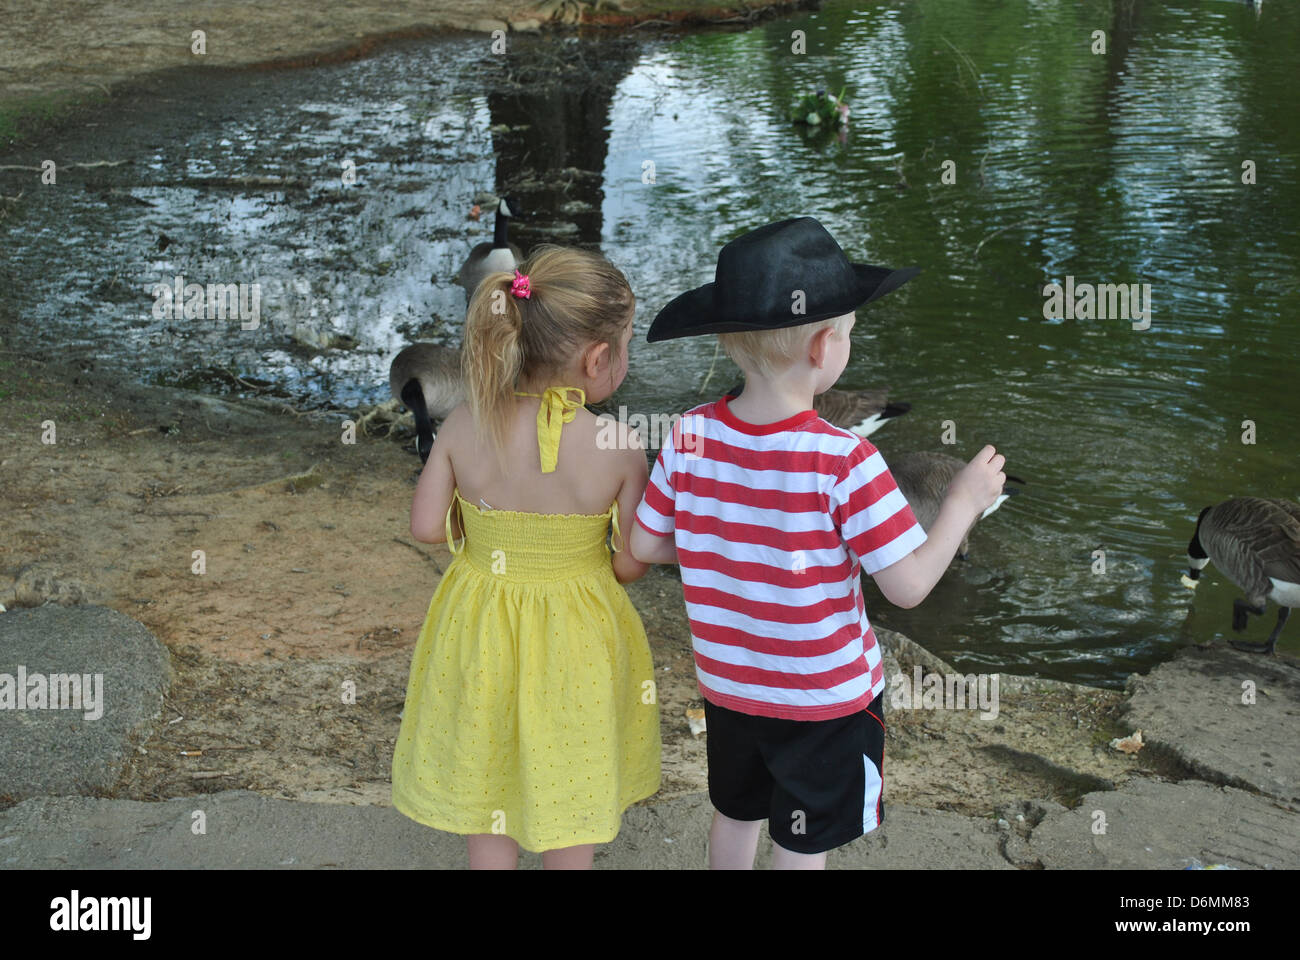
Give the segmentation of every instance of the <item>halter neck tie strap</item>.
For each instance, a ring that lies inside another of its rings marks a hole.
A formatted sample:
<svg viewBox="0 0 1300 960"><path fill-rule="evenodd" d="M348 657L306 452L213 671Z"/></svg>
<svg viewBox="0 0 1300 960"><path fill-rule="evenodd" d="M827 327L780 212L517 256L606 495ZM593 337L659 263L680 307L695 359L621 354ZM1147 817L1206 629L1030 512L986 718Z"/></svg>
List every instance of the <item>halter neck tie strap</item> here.
<svg viewBox="0 0 1300 960"><path fill-rule="evenodd" d="M516 396L537 397L541 399L537 417L537 428L541 469L543 473L554 472L557 464L559 443L563 424L570 422L575 418L577 410L585 404L585 390L573 387L549 387L541 394L515 392Z"/></svg>

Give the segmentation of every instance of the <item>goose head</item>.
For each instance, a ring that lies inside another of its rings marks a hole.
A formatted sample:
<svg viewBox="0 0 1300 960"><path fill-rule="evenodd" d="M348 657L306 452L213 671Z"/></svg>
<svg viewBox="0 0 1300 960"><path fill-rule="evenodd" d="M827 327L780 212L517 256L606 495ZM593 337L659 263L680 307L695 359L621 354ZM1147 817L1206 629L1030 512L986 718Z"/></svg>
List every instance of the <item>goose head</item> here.
<svg viewBox="0 0 1300 960"><path fill-rule="evenodd" d="M1190 589L1195 590L1199 583L1200 574L1209 562L1209 558L1200 539L1201 526L1206 516L1212 508L1207 505L1199 514L1195 530L1187 550L1189 568L1188 573L1180 578L1182 583Z"/></svg>
<svg viewBox="0 0 1300 960"><path fill-rule="evenodd" d="M508 219L517 216L520 208L517 198L503 196L499 198L497 208L497 215Z"/></svg>

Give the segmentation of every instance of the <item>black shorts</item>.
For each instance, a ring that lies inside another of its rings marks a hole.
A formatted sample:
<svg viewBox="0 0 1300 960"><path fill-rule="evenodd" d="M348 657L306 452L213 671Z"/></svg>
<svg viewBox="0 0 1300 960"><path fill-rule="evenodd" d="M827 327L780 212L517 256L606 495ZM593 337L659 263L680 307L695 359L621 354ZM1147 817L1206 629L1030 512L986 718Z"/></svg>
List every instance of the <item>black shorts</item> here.
<svg viewBox="0 0 1300 960"><path fill-rule="evenodd" d="M740 821L768 820L770 837L780 846L794 852L813 854L824 852L854 840L883 823L883 765L884 731L881 693L868 708L843 717L824 721L799 721L744 714L705 702L709 797L715 808L725 816Z"/></svg>

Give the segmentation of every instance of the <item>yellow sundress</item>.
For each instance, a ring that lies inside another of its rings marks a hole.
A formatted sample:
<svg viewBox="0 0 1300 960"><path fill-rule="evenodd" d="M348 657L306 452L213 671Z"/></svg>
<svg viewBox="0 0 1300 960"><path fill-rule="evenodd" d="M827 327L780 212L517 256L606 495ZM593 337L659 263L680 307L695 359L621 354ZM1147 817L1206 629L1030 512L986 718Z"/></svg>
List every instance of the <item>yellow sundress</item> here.
<svg viewBox="0 0 1300 960"><path fill-rule="evenodd" d="M505 833L531 852L614 840L626 807L657 792L660 785L660 733L654 670L643 624L612 569L607 536L612 528L616 551L621 540L616 501L604 515L538 514L479 508L455 492L446 520L449 547L455 555L433 597L413 654L403 717L392 764L393 805L408 818L438 829L463 834ZM554 469L560 429L586 398L575 388L549 388L543 396L538 418L542 470ZM459 548L452 542L451 511L459 508L464 537Z"/></svg>

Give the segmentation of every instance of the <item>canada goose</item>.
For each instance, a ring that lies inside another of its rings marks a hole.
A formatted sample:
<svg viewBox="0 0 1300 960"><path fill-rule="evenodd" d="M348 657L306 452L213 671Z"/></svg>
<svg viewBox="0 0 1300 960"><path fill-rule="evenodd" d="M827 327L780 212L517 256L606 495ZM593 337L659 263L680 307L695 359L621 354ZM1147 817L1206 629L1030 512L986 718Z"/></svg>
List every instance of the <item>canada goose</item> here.
<svg viewBox="0 0 1300 960"><path fill-rule="evenodd" d="M390 367L390 389L393 397L401 401L413 413L417 430L417 448L422 462L427 462L433 441L433 420L443 420L464 398L460 350L440 345L420 342L409 345L397 354Z"/></svg>
<svg viewBox="0 0 1300 960"><path fill-rule="evenodd" d="M912 404L904 402L887 403L889 387L879 387L860 390L843 390L832 388L813 398L813 407L820 417L833 425L850 431L865 439L884 425L886 421L910 411ZM739 397L743 389L743 380L727 392L729 396Z"/></svg>
<svg viewBox="0 0 1300 960"><path fill-rule="evenodd" d="M1202 509L1188 550L1189 572L1181 581L1194 590L1201 572L1211 560L1219 570L1247 594L1247 599L1234 598L1233 630L1245 630L1249 614L1264 615L1267 600L1271 599L1279 605L1278 622L1265 643L1228 642L1234 647L1251 652L1273 653L1279 635L1289 616L1291 607L1300 606L1300 504L1289 500L1241 497Z"/></svg>
<svg viewBox="0 0 1300 960"><path fill-rule="evenodd" d="M936 520L952 479L967 465L960 460L947 454L927 452L913 452L886 459L891 473L921 526L927 532ZM1007 498L1021 491L1009 483L1024 484L1020 478L1008 475L1008 483L992 505L985 509L978 519L982 520L998 509ZM969 550L969 530L961 541L957 557L965 561Z"/></svg>
<svg viewBox="0 0 1300 960"><path fill-rule="evenodd" d="M471 299L480 282L489 274L500 271L512 272L523 259L520 249L507 240L508 225L519 206L503 196L498 202L494 226L494 239L491 243L483 242L474 246L458 274L457 281L465 290L467 301Z"/></svg>

